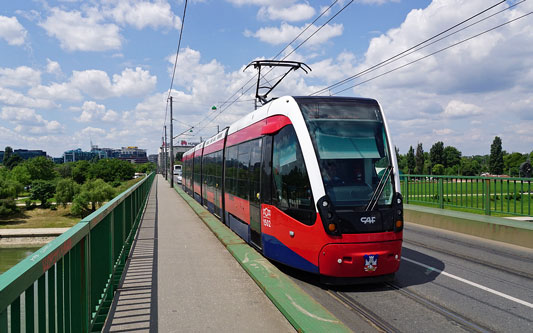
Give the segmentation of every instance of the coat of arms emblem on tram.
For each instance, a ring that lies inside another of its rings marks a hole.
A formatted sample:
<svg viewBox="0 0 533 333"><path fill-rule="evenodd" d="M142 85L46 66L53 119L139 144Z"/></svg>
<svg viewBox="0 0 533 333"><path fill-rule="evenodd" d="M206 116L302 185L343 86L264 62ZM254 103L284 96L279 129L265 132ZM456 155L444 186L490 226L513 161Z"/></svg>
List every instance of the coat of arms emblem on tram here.
<svg viewBox="0 0 533 333"><path fill-rule="evenodd" d="M365 262L364 269L367 272L372 272L376 271L378 263L378 259L379 255L375 254L377 255L364 255Z"/></svg>

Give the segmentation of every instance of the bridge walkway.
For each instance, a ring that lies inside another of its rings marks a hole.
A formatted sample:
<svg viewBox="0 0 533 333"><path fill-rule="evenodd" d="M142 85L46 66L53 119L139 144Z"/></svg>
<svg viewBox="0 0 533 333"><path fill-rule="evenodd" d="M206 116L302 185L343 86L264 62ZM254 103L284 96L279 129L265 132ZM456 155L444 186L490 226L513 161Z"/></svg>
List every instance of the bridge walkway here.
<svg viewBox="0 0 533 333"><path fill-rule="evenodd" d="M161 175L157 175L150 193L148 204L127 264L123 278L116 293L104 331L118 332L122 331L201 332L213 331L222 332L246 331L251 332L284 332L295 331L291 325L180 196L171 188Z"/></svg>

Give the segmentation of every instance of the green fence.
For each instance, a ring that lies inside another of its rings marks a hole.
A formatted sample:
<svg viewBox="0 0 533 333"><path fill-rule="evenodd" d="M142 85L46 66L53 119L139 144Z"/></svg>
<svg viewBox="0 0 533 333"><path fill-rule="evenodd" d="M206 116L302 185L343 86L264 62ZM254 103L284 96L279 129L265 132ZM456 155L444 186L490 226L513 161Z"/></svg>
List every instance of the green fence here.
<svg viewBox="0 0 533 333"><path fill-rule="evenodd" d="M121 277L128 254L145 206L155 174L151 174L87 217L70 229L0 276L0 332L35 332L81 332L100 331L105 321L117 286Z"/></svg>
<svg viewBox="0 0 533 333"><path fill-rule="evenodd" d="M442 208L451 207L466 209L482 212L487 215L494 213L506 215L531 216L532 210L532 186L533 178L510 178L488 177L450 176L406 175L400 175L402 190L405 203L432 205Z"/></svg>

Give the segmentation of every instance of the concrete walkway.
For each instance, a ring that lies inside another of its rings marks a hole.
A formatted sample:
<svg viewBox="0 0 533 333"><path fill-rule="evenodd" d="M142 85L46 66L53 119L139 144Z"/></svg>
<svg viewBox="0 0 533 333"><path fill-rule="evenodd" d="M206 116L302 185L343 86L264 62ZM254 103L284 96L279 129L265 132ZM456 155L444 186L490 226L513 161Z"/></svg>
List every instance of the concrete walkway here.
<svg viewBox="0 0 533 333"><path fill-rule="evenodd" d="M295 330L213 234L169 184L159 174L153 185L145 215L139 230L126 271L125 277L118 288L104 331L201 332L290 332Z"/></svg>

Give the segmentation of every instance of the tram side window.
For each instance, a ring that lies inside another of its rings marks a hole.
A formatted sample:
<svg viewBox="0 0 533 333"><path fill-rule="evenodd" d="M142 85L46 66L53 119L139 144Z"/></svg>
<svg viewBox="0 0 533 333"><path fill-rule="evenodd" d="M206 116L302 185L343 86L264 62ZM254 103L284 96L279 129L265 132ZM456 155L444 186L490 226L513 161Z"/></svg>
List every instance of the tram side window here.
<svg viewBox="0 0 533 333"><path fill-rule="evenodd" d="M194 174L193 179L194 177L194 182L200 184L201 182L201 158L200 156L196 156L195 158L194 156Z"/></svg>
<svg viewBox="0 0 533 333"><path fill-rule="evenodd" d="M240 143L238 150L238 172L237 176L238 180L237 191L236 195L241 198L248 200L249 192L249 173L250 151L250 142Z"/></svg>
<svg viewBox="0 0 533 333"><path fill-rule="evenodd" d="M222 155L223 151L221 150L215 153L215 187L221 188L222 186L222 182L221 184L222 178L222 162L223 164Z"/></svg>
<svg viewBox="0 0 533 333"><path fill-rule="evenodd" d="M316 214L314 207L314 202L311 192L311 188L302 153L294 129L292 125L288 125L274 136L273 149L273 182L272 186L273 196L273 204L290 216L307 225L311 225L315 222Z"/></svg>
<svg viewBox="0 0 533 333"><path fill-rule="evenodd" d="M237 161L238 146L232 146L227 148L226 154L225 165L225 192L231 194L236 195L236 185Z"/></svg>

